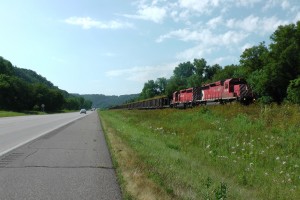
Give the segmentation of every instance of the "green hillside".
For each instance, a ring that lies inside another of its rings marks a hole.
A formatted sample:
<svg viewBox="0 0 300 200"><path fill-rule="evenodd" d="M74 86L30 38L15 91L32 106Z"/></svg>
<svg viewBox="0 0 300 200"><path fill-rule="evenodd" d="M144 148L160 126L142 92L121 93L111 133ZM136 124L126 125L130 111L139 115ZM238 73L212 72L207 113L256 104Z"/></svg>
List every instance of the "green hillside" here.
<svg viewBox="0 0 300 200"><path fill-rule="evenodd" d="M86 108L90 108L92 104L91 101L86 100L80 96L76 96L72 95L65 91L60 89L54 85L44 77L31 70L19 68L12 65L12 63L0 56L0 110L25 111L29 111L33 110L38 111L42 110L42 105L45 105L45 111L50 112L59 111L64 109L73 110L77 110L83 107Z"/></svg>

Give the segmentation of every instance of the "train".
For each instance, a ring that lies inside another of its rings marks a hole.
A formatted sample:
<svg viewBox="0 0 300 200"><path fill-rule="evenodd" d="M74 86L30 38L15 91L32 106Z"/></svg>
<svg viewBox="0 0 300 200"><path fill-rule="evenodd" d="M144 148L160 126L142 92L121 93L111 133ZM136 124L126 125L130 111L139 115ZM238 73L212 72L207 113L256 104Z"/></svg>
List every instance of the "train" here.
<svg viewBox="0 0 300 200"><path fill-rule="evenodd" d="M252 103L255 99L253 92L247 83L244 78L229 78L229 79L217 81L212 83L205 84L201 86L184 89L174 92L171 97L165 96L165 95L139 101L128 103L122 105L114 106L113 109L151 109L174 108L185 108L198 106L205 105L209 103L213 103L224 104L234 102L239 102L245 105Z"/></svg>

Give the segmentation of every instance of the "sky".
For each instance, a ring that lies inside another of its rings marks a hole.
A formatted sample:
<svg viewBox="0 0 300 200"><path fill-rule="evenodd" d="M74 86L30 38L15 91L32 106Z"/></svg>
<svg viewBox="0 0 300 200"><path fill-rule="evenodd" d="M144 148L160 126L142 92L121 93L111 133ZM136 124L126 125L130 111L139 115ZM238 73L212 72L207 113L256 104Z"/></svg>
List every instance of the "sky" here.
<svg viewBox="0 0 300 200"><path fill-rule="evenodd" d="M0 56L8 60L15 66L32 70L45 77L55 85L69 93L114 95L135 94L141 92L145 82L162 77L169 78L173 73L174 68L180 63L204 58L208 65L218 64L222 66L239 63L240 56L245 49L265 41L268 46L270 42L270 36L279 26L295 23L300 20L300 0L151 0L52 0L28 0L24 1L16 0L0 0Z"/></svg>

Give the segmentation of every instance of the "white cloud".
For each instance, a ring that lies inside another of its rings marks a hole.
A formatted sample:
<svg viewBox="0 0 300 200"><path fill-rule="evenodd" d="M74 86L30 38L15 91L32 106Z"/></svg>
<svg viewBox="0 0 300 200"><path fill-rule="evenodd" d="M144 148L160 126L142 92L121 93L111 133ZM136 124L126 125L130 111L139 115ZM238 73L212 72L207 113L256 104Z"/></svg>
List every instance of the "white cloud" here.
<svg viewBox="0 0 300 200"><path fill-rule="evenodd" d="M210 62L212 65L215 64L219 64L221 65L225 63L236 63L238 62L238 58L234 56L223 56L225 57L220 57L216 58Z"/></svg>
<svg viewBox="0 0 300 200"><path fill-rule="evenodd" d="M241 52L243 52L247 49L252 47L255 45L248 43L244 44L241 48Z"/></svg>
<svg viewBox="0 0 300 200"><path fill-rule="evenodd" d="M228 20L226 24L228 28L243 28L241 29L245 30L249 32L252 32L256 30L258 26L259 17L256 17L252 15L251 15L246 18L242 20L230 19Z"/></svg>
<svg viewBox="0 0 300 200"><path fill-rule="evenodd" d="M180 30L172 31L166 34L161 36L155 41L160 42L161 42L165 40L165 39L176 38L183 41L199 41L205 39L206 37L210 37L211 34L209 30L204 30L201 32L195 31L191 31L188 29L178 29Z"/></svg>
<svg viewBox="0 0 300 200"><path fill-rule="evenodd" d="M244 39L248 37L247 33L235 31L228 31L223 33L217 34L212 33L209 29L204 29L200 31L192 31L188 29L178 29L180 30L173 31L167 34L160 36L157 40L157 42L163 42L164 40L173 38L181 40L185 42L189 42L192 41L197 43L197 45L191 48L185 50L177 54L176 58L182 60L188 60L199 57L205 57L220 48L232 49L234 46L238 46Z"/></svg>
<svg viewBox="0 0 300 200"><path fill-rule="evenodd" d="M196 11L200 13L208 13L215 8L219 6L220 2L219 0L179 0L178 2L180 7L183 8L188 9L194 11Z"/></svg>
<svg viewBox="0 0 300 200"><path fill-rule="evenodd" d="M294 19L293 22L295 23L299 21L300 21L300 12L298 13L297 14Z"/></svg>
<svg viewBox="0 0 300 200"><path fill-rule="evenodd" d="M172 63L168 64L159 66L150 66L134 67L127 69L114 70L108 71L106 72L106 76L111 77L127 77L124 79L132 81L143 83L149 80L155 80L160 77L165 77L167 78L171 76L175 67L179 64L177 63Z"/></svg>
<svg viewBox="0 0 300 200"><path fill-rule="evenodd" d="M283 2L282 0L281 6L283 10L286 10L290 8L290 4L289 1L285 0Z"/></svg>
<svg viewBox="0 0 300 200"><path fill-rule="evenodd" d="M291 1L287 0L268 0L265 5L262 9L264 11L266 11L272 8L277 7L277 6L281 8L282 10L287 11L293 12L297 10L297 6L293 6L292 5ZM297 3L295 4L297 5Z"/></svg>
<svg viewBox="0 0 300 200"><path fill-rule="evenodd" d="M211 53L216 48L212 47L209 47L203 44L200 44L192 48L187 49L181 52L176 55L176 58L180 60L191 60L195 58L200 58L205 57L204 55Z"/></svg>
<svg viewBox="0 0 300 200"><path fill-rule="evenodd" d="M133 25L129 23L125 22L121 22L113 20L112 21L104 22L92 19L93 18L87 17L71 17L64 20L64 22L68 24L80 26L84 29L98 28L99 29L116 29L129 28L133 27Z"/></svg>
<svg viewBox="0 0 300 200"><path fill-rule="evenodd" d="M210 45L219 46L237 44L241 41L245 39L248 35L242 32L230 31L225 32L218 35L217 34L213 34L209 29L204 29L200 31L191 31L188 29L178 29L180 30L172 31L164 35L160 36L156 41L158 42L162 42L166 39L175 38L186 42L191 41L195 41L203 44Z"/></svg>
<svg viewBox="0 0 300 200"><path fill-rule="evenodd" d="M167 13L165 8L161 8L156 6L148 6L144 5L140 7L137 12L137 15L132 15L126 14L122 16L124 16L130 18L146 20L152 21L156 23L162 23L164 19L165 18Z"/></svg>
<svg viewBox="0 0 300 200"><path fill-rule="evenodd" d="M217 28L217 26L221 24L223 21L222 17L220 16L212 19L211 19L205 24L209 25L207 26L213 29Z"/></svg>
<svg viewBox="0 0 300 200"><path fill-rule="evenodd" d="M288 21L279 20L278 18L274 16L270 17L260 18L256 16L251 15L241 20L231 19L227 20L226 25L227 27L232 29L236 28L237 29L241 29L248 32L260 34L262 35L269 34L276 30L279 25L283 25L288 24Z"/></svg>
<svg viewBox="0 0 300 200"><path fill-rule="evenodd" d="M234 0L234 2L235 2L237 6L244 6L245 7L250 6L254 6L254 4L259 3L263 0Z"/></svg>

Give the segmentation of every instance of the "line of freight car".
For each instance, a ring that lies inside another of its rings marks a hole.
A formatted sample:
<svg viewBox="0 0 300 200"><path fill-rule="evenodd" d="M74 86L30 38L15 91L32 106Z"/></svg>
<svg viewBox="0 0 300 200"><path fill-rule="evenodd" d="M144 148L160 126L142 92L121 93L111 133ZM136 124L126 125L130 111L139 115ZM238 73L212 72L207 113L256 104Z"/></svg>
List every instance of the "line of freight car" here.
<svg viewBox="0 0 300 200"><path fill-rule="evenodd" d="M112 107L111 109L157 109L168 108L170 105L170 98L169 98L166 96L158 96L160 97L155 97L150 99L140 100L142 101L133 102L117 106Z"/></svg>

